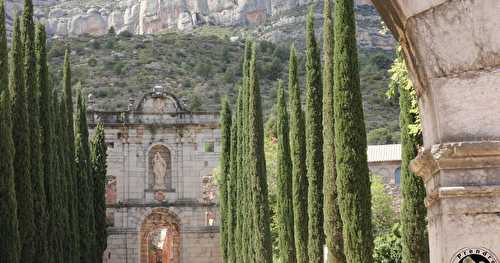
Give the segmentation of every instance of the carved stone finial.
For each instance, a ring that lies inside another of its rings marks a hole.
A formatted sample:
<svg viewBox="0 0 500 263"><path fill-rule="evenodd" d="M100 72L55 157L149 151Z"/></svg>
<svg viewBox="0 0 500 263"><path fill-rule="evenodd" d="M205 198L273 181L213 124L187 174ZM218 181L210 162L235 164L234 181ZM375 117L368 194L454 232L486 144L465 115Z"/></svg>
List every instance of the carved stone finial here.
<svg viewBox="0 0 500 263"><path fill-rule="evenodd" d="M90 110L94 110L95 106L94 108L95 104L95 100L94 97L92 93L89 93L88 96L88 109Z"/></svg>
<svg viewBox="0 0 500 263"><path fill-rule="evenodd" d="M153 89L153 95L156 96L162 96L164 92L164 90L163 86L159 85L156 85Z"/></svg>

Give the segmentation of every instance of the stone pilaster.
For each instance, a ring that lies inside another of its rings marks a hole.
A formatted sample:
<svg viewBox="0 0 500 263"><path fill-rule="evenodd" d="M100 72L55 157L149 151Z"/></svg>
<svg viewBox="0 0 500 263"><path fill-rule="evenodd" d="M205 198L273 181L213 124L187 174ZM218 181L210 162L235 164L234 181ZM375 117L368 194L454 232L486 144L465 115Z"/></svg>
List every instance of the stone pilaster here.
<svg viewBox="0 0 500 263"><path fill-rule="evenodd" d="M427 192L426 205L428 209L428 216L431 262L436 263L453 262L452 257L463 248L487 248L498 256L500 252L500 142L496 141L484 142L448 143L433 146L430 150L423 151L412 163L411 168L422 177L425 183Z"/></svg>
<svg viewBox="0 0 500 263"><path fill-rule="evenodd" d="M476 262L499 262L491 254L500 255L500 57L500 0L372 0L395 37L401 44L407 65L418 95L423 128L424 150L413 163L413 170L424 179L427 191L428 223L430 246L430 263L462 262L457 258L465 258L470 253L486 254L492 258Z"/></svg>

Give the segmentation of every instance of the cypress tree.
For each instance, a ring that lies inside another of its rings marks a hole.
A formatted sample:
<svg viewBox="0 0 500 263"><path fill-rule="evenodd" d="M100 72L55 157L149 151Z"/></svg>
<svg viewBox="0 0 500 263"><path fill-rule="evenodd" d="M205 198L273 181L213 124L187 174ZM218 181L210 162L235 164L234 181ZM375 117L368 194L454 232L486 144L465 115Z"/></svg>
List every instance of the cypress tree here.
<svg viewBox="0 0 500 263"><path fill-rule="evenodd" d="M0 0L0 69L1 67L0 74L0 92L6 91L6 99L10 100L9 83L9 56L7 42L6 16L5 9L4 0Z"/></svg>
<svg viewBox="0 0 500 263"><path fill-rule="evenodd" d="M227 242L228 258L228 262L233 263L237 262L236 257L237 253L236 248L236 233L238 204L237 187L238 183L238 179L237 162L238 164L237 147L238 132L237 127L238 121L237 106L235 112L233 116L231 128L230 157L230 176L228 181L227 194L228 192L227 213Z"/></svg>
<svg viewBox="0 0 500 263"><path fill-rule="evenodd" d="M333 107L333 58L334 46L332 12L332 0L325 0L323 14L324 21L323 30L323 131L323 158L324 170L323 179L324 207L328 208L324 210L324 227L326 243L328 251L328 261L332 263L345 263L345 256L343 251L342 223L338 206L336 181L335 154L334 118Z"/></svg>
<svg viewBox="0 0 500 263"><path fill-rule="evenodd" d="M306 96L306 147L307 151L306 162L307 166L308 188L308 250L309 262L314 262L318 263L323 262L323 246L324 242L323 221L323 154L322 148L323 144L322 111L322 82L321 77L320 54L314 33L314 17L313 9L310 9L307 19L307 26L306 39L307 43L306 78L307 89Z"/></svg>
<svg viewBox="0 0 500 263"><path fill-rule="evenodd" d="M252 237L254 221L252 214L252 210L253 194L251 190L250 178L247 173L247 159L248 137L248 94L249 73L252 50L253 43L247 40L246 42L243 65L243 84L239 95L238 116L241 116L238 119L238 174L238 202L239 202L237 218L237 233L238 245L237 250L239 254L238 262L250 262L253 258L253 241Z"/></svg>
<svg viewBox="0 0 500 263"><path fill-rule="evenodd" d="M25 83L29 102L28 105L30 133L31 157L31 172L33 192L34 218L36 218L36 226L34 236L34 244L36 257L34 257L34 262L38 262L43 263L48 262L47 231L46 197L45 192L42 157L41 140L41 134L39 117L39 100L40 94L39 87L37 83L36 68L35 39L35 28L33 20L33 5L31 0L25 0L23 19L24 32L24 51L26 55L24 62L26 78Z"/></svg>
<svg viewBox="0 0 500 263"><path fill-rule="evenodd" d="M283 86L283 82L280 79L278 83L277 100L277 122L276 124L278 140L277 159L277 197L278 211L277 209L279 242L280 262L287 263L292 262L296 262L295 246L294 241L294 222L293 211L292 188L292 166L290 153L289 130L288 115L285 98L285 94Z"/></svg>
<svg viewBox="0 0 500 263"><path fill-rule="evenodd" d="M44 184L46 197L47 217L47 243L49 258L49 262L57 262L58 255L57 246L57 236L54 234L58 232L57 217L57 193L54 164L55 148L53 144L54 130L52 108L52 90L49 85L46 45L46 39L45 30L43 25L37 25L37 32L36 44L37 52L37 79L38 89L40 93L40 118L42 158L44 173Z"/></svg>
<svg viewBox="0 0 500 263"><path fill-rule="evenodd" d="M12 118L13 127L12 131L15 148L15 154L14 163L16 194L18 209L18 223L21 245L19 257L20 262L32 263L35 255L33 239L33 234L35 230L34 223L33 196L31 180L30 151L30 134L28 118L28 111L23 64L24 60L22 38L20 26L21 22L19 17L16 17L14 24L13 36L11 52L10 89L13 99Z"/></svg>
<svg viewBox="0 0 500 263"><path fill-rule="evenodd" d="M68 259L66 243L66 225L67 217L65 205L65 194L64 167L65 167L64 163L65 159L62 153L61 131L61 122L57 92L54 88L52 91L52 104L50 108L51 113L53 136L52 135L53 153L53 165L54 189L56 189L55 196L56 199L54 204L55 210L54 216L55 224L57 227L54 233L55 240L54 241L54 255L53 255L55 262L63 263L67 257Z"/></svg>
<svg viewBox="0 0 500 263"><path fill-rule="evenodd" d="M13 164L14 158L14 144L12 138L11 114L9 93L7 90L0 91L0 154L1 156L0 165L0 237L0 262L11 263L19 263L19 254L20 242L18 228L17 209L17 205L15 189Z"/></svg>
<svg viewBox="0 0 500 263"><path fill-rule="evenodd" d="M400 98L400 119L402 154L401 177L401 192L403 199L401 207L402 247L402 251L403 263L429 263L429 257L428 239L426 231L426 208L424 204L424 200L426 195L424 183L422 179L411 172L409 167L410 161L417 157L418 146L423 144L421 133L416 133L412 132L412 126L416 125L418 117L418 109L416 103L416 96L408 76L408 72L400 53L391 71L394 79L400 83L393 83L399 86ZM397 72L393 71L400 70Z"/></svg>
<svg viewBox="0 0 500 263"><path fill-rule="evenodd" d="M17 206L14 173L14 166L13 166L15 150L14 143L12 137L12 123L10 94L8 84L9 83L8 76L9 69L5 20L4 0L0 2L0 99L0 193L0 238L0 262L11 263L18 263L19 259L20 241L19 237L17 213Z"/></svg>
<svg viewBox="0 0 500 263"><path fill-rule="evenodd" d="M367 145L359 78L354 9L352 0L336 0L335 13L334 79L335 81L334 98L335 136L338 200L343 226L344 250L347 262L354 263L373 263L373 237L371 223L371 202L370 183L366 149Z"/></svg>
<svg viewBox="0 0 500 263"><path fill-rule="evenodd" d="M72 164L74 160L67 154L70 143L66 129L66 105L62 96L58 101L58 128L60 148L61 170L62 168L61 179L62 186L61 197L64 199L62 204L64 208L63 214L64 218L64 248L63 246L65 257L68 261L72 261L74 257L73 232L71 213L72 205L71 200L73 179L71 175Z"/></svg>
<svg viewBox="0 0 500 263"><path fill-rule="evenodd" d="M272 262L272 245L270 229L270 214L268 200L268 191L264 150L263 125L260 90L256 73L256 58L255 45L252 45L252 54L249 73L248 84L249 94L248 98L247 133L246 167L245 171L251 184L252 200L253 208L254 227L252 227L254 248L252 256L255 262Z"/></svg>
<svg viewBox="0 0 500 263"><path fill-rule="evenodd" d="M94 199L96 235L97 253L95 262L102 262L103 254L107 246L106 216L106 207L105 194L106 182L107 160L107 146L105 140L104 126L100 122L95 129L95 134L92 140L91 149L92 172L94 181Z"/></svg>
<svg viewBox="0 0 500 263"><path fill-rule="evenodd" d="M93 223L94 219L93 208L94 210L92 188L90 185L91 181L91 175L89 155L90 151L88 140L88 132L86 116L86 108L84 100L80 90L78 90L77 101L77 110L75 122L75 149L76 171L78 178L79 213L80 262L85 263L93 263L95 256L93 248L95 248L94 239L95 227Z"/></svg>
<svg viewBox="0 0 500 263"><path fill-rule="evenodd" d="M220 163L221 175L219 185L220 206L221 224L221 247L223 258L223 262L228 262L228 211L228 186L230 175L231 151L231 113L227 98L223 98L220 123L221 127L221 154Z"/></svg>
<svg viewBox="0 0 500 263"><path fill-rule="evenodd" d="M72 228L71 233L73 256L72 262L79 262L80 258L79 251L79 224L78 205L79 201L78 194L78 188L77 184L78 180L75 169L75 147L74 143L75 139L74 131L73 104L71 80L71 70L70 53L69 49L66 49L65 53L63 73L63 102L65 105L64 117L65 123L64 125L66 133L67 147L65 147L68 160L68 172L67 176L68 178L68 192L71 194L68 196L69 208L69 213L70 223Z"/></svg>
<svg viewBox="0 0 500 263"><path fill-rule="evenodd" d="M250 98L250 91L252 54L252 50L254 47L254 43L248 40L247 41L245 51L245 61L243 77L243 84L242 115L242 153L243 195L243 238L242 236L243 243L243 249L244 261L249 263L253 260L256 247L252 234L255 230L256 224L253 207L255 203L255 192L252 191L252 177L248 171L248 158L253 158L248 155L250 140L249 130Z"/></svg>
<svg viewBox="0 0 500 263"><path fill-rule="evenodd" d="M295 49L292 45L290 53L289 72L289 97L290 119L290 144L292 167L292 184L294 220L294 233L296 253L296 258L298 263L308 263L308 248L307 250L308 234L307 194L308 188L306 162L306 155L304 151L306 148L304 114L301 107L300 89L298 84L297 67L297 58Z"/></svg>
<svg viewBox="0 0 500 263"><path fill-rule="evenodd" d="M244 262L244 255L243 238L244 226L243 226L245 214L244 206L245 200L245 194L244 181L245 175L243 172L243 143L242 145L243 137L243 99L244 95L243 86L239 90L237 105L237 110L236 114L237 118L237 151L236 158L237 166L236 171L237 169L238 174L236 182L237 194L237 214L236 229L235 238L236 258L237 258L236 262Z"/></svg>

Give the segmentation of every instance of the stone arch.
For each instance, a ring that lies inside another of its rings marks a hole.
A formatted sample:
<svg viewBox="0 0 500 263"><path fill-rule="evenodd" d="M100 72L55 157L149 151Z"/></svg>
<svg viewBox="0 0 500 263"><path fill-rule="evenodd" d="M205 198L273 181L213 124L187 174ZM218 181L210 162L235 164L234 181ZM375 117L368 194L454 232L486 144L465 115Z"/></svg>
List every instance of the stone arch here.
<svg viewBox="0 0 500 263"><path fill-rule="evenodd" d="M156 208L151 211L151 213L145 217L140 228L139 234L140 244L140 263L150 263L151 253L150 247L151 235L156 231L163 229L167 229L169 234L165 237L166 243L170 244L168 249L165 253L169 255L167 261L162 263L180 263L181 251L180 220L177 215L166 208Z"/></svg>
<svg viewBox="0 0 500 263"><path fill-rule="evenodd" d="M148 188L155 190L165 190L170 192L176 190L173 188L172 175L172 155L170 149L166 145L162 144L155 144L149 148L147 156L148 160L147 159L148 167ZM165 175L163 179L163 183L164 189L154 189L155 183L154 164L154 160L157 153L162 157L166 164L166 168Z"/></svg>

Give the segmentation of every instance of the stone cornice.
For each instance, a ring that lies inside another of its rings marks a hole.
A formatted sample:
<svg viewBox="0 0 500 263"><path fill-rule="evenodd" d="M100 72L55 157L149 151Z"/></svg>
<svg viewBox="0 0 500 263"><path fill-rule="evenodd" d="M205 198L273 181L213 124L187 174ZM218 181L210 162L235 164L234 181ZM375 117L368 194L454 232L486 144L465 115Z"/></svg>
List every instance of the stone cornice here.
<svg viewBox="0 0 500 263"><path fill-rule="evenodd" d="M421 177L426 185L427 192L426 205L428 207L432 206L439 199L465 196L472 197L495 196L500 196L500 185L482 186L441 186L437 178L442 170L460 170L490 168L496 168L500 167L500 141L481 141L479 142L470 142L448 143L440 144L432 146L431 149L425 150L420 152L416 159L411 162L410 169L417 175Z"/></svg>
<svg viewBox="0 0 500 263"><path fill-rule="evenodd" d="M416 159L412 161L410 166L411 170L426 181L440 170L449 169L471 169L495 167L500 167L500 141L482 141L478 142L469 142L447 143L435 145L430 149L426 150L420 152Z"/></svg>
<svg viewBox="0 0 500 263"><path fill-rule="evenodd" d="M199 202L195 200L179 200L174 202L163 202L159 203L155 202L153 203L131 202L121 202L114 204L108 204L106 208L113 208L117 209L124 208L151 208L166 207L164 208L173 207L218 207L218 204L213 202L209 203Z"/></svg>

